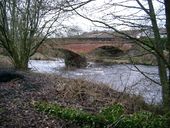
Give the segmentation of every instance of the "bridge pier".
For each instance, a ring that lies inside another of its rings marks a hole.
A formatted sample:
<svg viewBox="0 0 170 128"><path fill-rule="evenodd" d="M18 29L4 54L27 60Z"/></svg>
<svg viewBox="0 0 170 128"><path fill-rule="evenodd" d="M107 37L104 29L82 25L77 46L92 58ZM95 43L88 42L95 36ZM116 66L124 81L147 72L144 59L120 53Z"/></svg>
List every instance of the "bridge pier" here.
<svg viewBox="0 0 170 128"><path fill-rule="evenodd" d="M66 68L77 68L86 67L87 66L87 62L86 58L78 54L68 50L64 49L60 49L60 52L61 50L63 54L64 52L64 59Z"/></svg>

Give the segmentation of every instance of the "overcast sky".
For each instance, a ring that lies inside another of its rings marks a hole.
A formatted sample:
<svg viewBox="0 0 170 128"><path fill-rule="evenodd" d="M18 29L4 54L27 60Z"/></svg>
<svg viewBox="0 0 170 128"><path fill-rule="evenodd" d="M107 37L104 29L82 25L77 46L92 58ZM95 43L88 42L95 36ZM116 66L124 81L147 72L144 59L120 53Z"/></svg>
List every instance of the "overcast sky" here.
<svg viewBox="0 0 170 128"><path fill-rule="evenodd" d="M108 23L112 22L112 23L116 22L115 23L121 22L115 19L114 21L109 15L112 13L110 12L115 12L116 15L122 15L129 16L134 14L135 13L136 13L135 16L140 15L142 16L145 15L144 12L139 12L139 10L137 9L126 9L121 7L115 6L116 7L112 6L112 8L109 4L117 3L117 2L126 6L128 5L133 6L139 7L139 6L135 0L130 0L127 2L121 3L124 1L128 1L126 0L95 0L95 1L88 4L82 8L78 9L78 12L89 17L93 19L97 19L102 20L100 19L105 19L109 22ZM101 28L98 28L94 26L94 24L87 20L79 16L75 16L77 15L73 16L68 20L65 21L64 24L72 26L76 26L80 27L83 31L89 31L98 29L101 30ZM155 1L157 0L153 0L154 2L154 7L157 9L160 5L161 4ZM116 27L118 27L121 29L129 29L129 28L124 26L123 28L119 26ZM147 9L147 3L144 3L144 5ZM144 0L140 0L142 1Z"/></svg>

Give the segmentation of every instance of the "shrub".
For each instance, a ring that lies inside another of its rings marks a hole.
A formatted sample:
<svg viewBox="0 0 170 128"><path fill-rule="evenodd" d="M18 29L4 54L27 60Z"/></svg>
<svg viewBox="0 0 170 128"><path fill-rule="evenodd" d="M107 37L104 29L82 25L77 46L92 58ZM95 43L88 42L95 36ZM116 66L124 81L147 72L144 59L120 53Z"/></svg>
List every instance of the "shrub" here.
<svg viewBox="0 0 170 128"><path fill-rule="evenodd" d="M70 108L68 108L62 107L56 104L52 104L44 102L35 102L34 105L37 109L39 111L44 112L55 117L58 117L68 121L72 121L73 122L83 127L81 128L107 128L109 125L109 127L118 128L168 128L169 125L170 127L170 124L168 124L170 121L169 116L163 115L165 116L157 115L152 114L154 113L148 112L139 112L129 115L124 114L124 110L122 105L118 104L107 107L102 109L99 113L95 114L88 113L81 110Z"/></svg>
<svg viewBox="0 0 170 128"><path fill-rule="evenodd" d="M148 112L137 112L139 113L135 113L131 115L125 116L121 123L119 124L121 128L168 128L169 124L168 126L168 119L166 116L156 115L152 114L154 113Z"/></svg>
<svg viewBox="0 0 170 128"><path fill-rule="evenodd" d="M39 111L47 113L52 116L62 118L62 119L71 121L75 123L81 124L84 123L82 124L87 124L92 127L96 127L95 126L97 122L99 123L103 121L98 118L98 117L91 114L83 111L81 110L70 108L64 108L56 104L50 104L43 102L36 102L34 105L38 110Z"/></svg>

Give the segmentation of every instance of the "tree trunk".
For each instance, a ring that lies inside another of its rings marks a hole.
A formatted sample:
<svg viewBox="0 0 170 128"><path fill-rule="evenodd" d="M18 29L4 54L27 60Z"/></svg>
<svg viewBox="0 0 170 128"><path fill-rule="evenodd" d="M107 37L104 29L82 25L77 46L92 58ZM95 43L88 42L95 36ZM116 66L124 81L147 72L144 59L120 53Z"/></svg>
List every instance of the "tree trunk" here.
<svg viewBox="0 0 170 128"><path fill-rule="evenodd" d="M167 44L166 44L169 55L169 57L168 61L170 65L170 0L164 0L165 8L166 22L167 37ZM169 100L169 111L170 109L170 68L168 68L169 74L168 85L167 86L169 87L167 87L169 98L168 102Z"/></svg>
<svg viewBox="0 0 170 128"><path fill-rule="evenodd" d="M17 70L28 70L28 61L24 61L20 60L21 61L14 62L14 65Z"/></svg>
<svg viewBox="0 0 170 128"><path fill-rule="evenodd" d="M158 63L159 72L160 80L162 87L162 91L163 105L165 111L169 111L170 113L170 87L168 77L167 78L166 66L160 58L161 57L157 57Z"/></svg>
<svg viewBox="0 0 170 128"><path fill-rule="evenodd" d="M156 19L156 17L153 6L152 0L148 0L149 9L149 13L152 24L152 29L154 33L155 40L154 42L154 46L156 50L156 56L158 64L158 68L160 80L162 86L162 90L163 106L165 111L170 111L170 88L169 83L170 85L168 78L166 65L161 57L162 56L164 56L163 51L163 49L160 35L159 30Z"/></svg>
<svg viewBox="0 0 170 128"><path fill-rule="evenodd" d="M13 54L11 58L13 61L14 67L19 70L27 70L28 68L29 55L28 57L25 53L25 55L22 53L18 53L18 50L17 52L13 51L12 53L16 53L14 56Z"/></svg>

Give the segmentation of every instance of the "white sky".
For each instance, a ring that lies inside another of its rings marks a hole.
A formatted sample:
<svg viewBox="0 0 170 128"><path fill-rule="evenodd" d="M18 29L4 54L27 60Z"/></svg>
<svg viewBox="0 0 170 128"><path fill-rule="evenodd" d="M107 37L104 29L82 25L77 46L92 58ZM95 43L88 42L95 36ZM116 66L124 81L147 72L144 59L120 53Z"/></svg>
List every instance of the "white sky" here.
<svg viewBox="0 0 170 128"><path fill-rule="evenodd" d="M109 3L115 3L125 1L125 0L97 0L88 4L84 7L79 9L78 12L79 12L84 15L86 15L91 18L95 19L99 19L99 20L103 19L107 16L107 21L111 21L113 23L119 23L119 21L115 20L114 20L108 16L107 15L109 15L111 11L114 11L116 15L124 15L128 16L129 14L133 14L135 11L136 13L140 10L132 9L125 9L121 7L115 7L109 8L111 7L106 5L104 6L103 6L104 4ZM64 22L67 26L76 26L80 27L83 31L89 31L99 29L101 30L101 28L98 28L94 26L94 24L87 20L79 16L72 16L70 19ZM127 5L139 7L135 0L128 0L130 1L122 4ZM160 3L154 2L155 9L156 8L160 5ZM139 12L139 13L135 15L144 15L144 13L143 12ZM123 28L122 28L119 26L120 29L129 29L124 26ZM143 4L145 5L146 8L147 6L147 4ZM140 0L142 1L144 0ZM154 1L156 0L152 0ZM109 9L106 9L107 8Z"/></svg>
<svg viewBox="0 0 170 128"><path fill-rule="evenodd" d="M90 18L95 19L106 22L112 26L113 26L119 30L122 30L133 29L128 26L128 27L124 25L117 25L123 22L118 20L111 15L112 14L119 16L119 15L124 17L127 18L134 18L137 16L145 16L142 18L147 17L144 15L146 15L143 11L139 12L139 11L140 10L131 8L132 9L122 8L124 7L110 5L110 4L117 3L122 4L126 6L132 6L139 7L139 6L136 1L137 0L96 0L78 9L77 11L81 14ZM101 26L101 24L95 24L79 16L75 15L72 16L66 19L64 15L62 15L60 19L53 28L55 28L52 30L56 30L52 33L51 37L62 36L67 36L68 30L68 29L63 28L63 26L68 27L72 27L74 28L76 26L82 30L84 32L92 31L97 30L108 30L108 29L95 26L96 25ZM140 24L144 24L148 25L151 23L150 22L144 19L142 22L140 20ZM154 1L154 7L157 9L161 4L157 2L155 2L157 0L152 0ZM145 1L144 4L144 5L147 9L147 5L146 0L139 0L142 1L140 2ZM162 25L163 27L165 23L164 21L160 21L158 22L164 24ZM62 25L60 25L59 21L62 21ZM47 20L50 18L47 16L49 18L45 19ZM120 3L123 1L124 3ZM64 20L64 21L61 20L65 19ZM127 2L124 1L129 1ZM127 22L129 21L128 19ZM135 29L137 28L132 28ZM85 1L87 0L83 0Z"/></svg>

